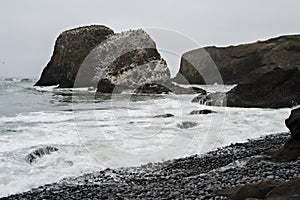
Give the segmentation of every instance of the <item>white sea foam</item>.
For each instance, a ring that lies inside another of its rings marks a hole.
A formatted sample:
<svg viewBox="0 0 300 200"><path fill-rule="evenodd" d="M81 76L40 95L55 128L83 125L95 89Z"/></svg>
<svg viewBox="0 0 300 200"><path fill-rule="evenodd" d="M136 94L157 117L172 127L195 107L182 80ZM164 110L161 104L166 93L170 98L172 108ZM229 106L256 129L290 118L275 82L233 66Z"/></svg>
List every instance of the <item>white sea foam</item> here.
<svg viewBox="0 0 300 200"><path fill-rule="evenodd" d="M55 111L24 112L11 116L0 114L0 196L5 196L13 193L25 191L44 184L58 181L67 176L74 176L89 172L100 170L108 167L112 168L116 167L135 166L151 162L163 161L188 155L204 153L222 146L232 143L245 141L249 138L256 138L263 135L287 131L283 120L288 117L291 109L273 109L208 107L190 102L194 95L182 95L178 96L170 95L154 98L149 98L142 101L130 101L130 95L117 96L112 102L104 100L95 104L90 101L80 103L80 100L73 97L74 103L66 107L57 106L56 101L71 101L63 96L56 96L50 92L44 95L48 101L42 100L43 104L49 104L49 108L55 106L62 109ZM43 146L54 146L60 150L44 156L31 165L25 161L25 155ZM188 115L192 110L211 109L218 113L208 115ZM176 126L183 121L196 122L198 126L188 129L180 129ZM154 118L154 115L172 113L176 117L166 118ZM212 91L220 91L222 86L206 86ZM38 107L42 110L48 107ZM34 94L36 98L41 94ZM26 101L28 107L30 101ZM66 108L71 109L62 112Z"/></svg>

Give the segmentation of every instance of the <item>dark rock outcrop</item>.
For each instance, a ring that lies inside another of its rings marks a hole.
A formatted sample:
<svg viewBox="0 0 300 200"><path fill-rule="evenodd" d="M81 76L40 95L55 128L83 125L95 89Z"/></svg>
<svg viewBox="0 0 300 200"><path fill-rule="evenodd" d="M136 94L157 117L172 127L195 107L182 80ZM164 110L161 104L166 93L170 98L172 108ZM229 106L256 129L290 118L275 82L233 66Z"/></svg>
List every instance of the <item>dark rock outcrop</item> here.
<svg viewBox="0 0 300 200"><path fill-rule="evenodd" d="M110 29L104 26L95 25L72 29L61 33L57 39L52 57L50 61L43 71L40 79L35 86L42 86L59 85L59 87L93 87L98 89L98 93L110 93L114 92L119 93L124 89L130 88L139 90L140 87L145 87L143 93L148 93L161 94L152 88L148 92L145 86L152 84L164 85L177 94L187 94L204 93L205 91L199 88L185 88L172 84L170 80L170 73L166 62L157 51L155 43L149 35L141 29L137 30L132 30L116 34Z"/></svg>
<svg viewBox="0 0 300 200"><path fill-rule="evenodd" d="M168 94L172 92L169 88L163 85L157 84L153 84L153 83L151 84L146 84L138 88L133 92L136 94Z"/></svg>
<svg viewBox="0 0 300 200"><path fill-rule="evenodd" d="M216 112L211 110L205 109L203 110L194 110L188 115L196 115L205 114L218 113Z"/></svg>
<svg viewBox="0 0 300 200"><path fill-rule="evenodd" d="M228 189L220 190L213 193L216 195L220 195L225 196L232 200L239 200L254 199L279 200L296 200L300 199L300 179L294 179L294 180L283 182L265 181L253 184L248 184L244 186Z"/></svg>
<svg viewBox="0 0 300 200"><path fill-rule="evenodd" d="M200 94L204 95L207 94L206 91L200 88L194 87L184 87L178 86L172 83L168 83L168 82L164 84L163 85L154 83L148 83L144 85L137 88L134 92L134 93L139 94L167 94L171 93L176 94Z"/></svg>
<svg viewBox="0 0 300 200"><path fill-rule="evenodd" d="M208 93L205 90L197 87L183 87L176 85L172 83L168 83L170 84L167 84L168 88L173 92L171 93L178 94L200 94L205 95Z"/></svg>
<svg viewBox="0 0 300 200"><path fill-rule="evenodd" d="M210 106L226 106L226 93L217 92L215 93L211 93L207 95L205 95L201 94L192 99L193 104L194 103L198 103L203 104Z"/></svg>
<svg viewBox="0 0 300 200"><path fill-rule="evenodd" d="M101 95L98 93L104 93L109 94L113 93L118 94L127 89L128 89L128 87L119 85L114 85L116 84L111 83L111 81L107 79L101 79L98 84L97 87L97 95Z"/></svg>
<svg viewBox="0 0 300 200"><path fill-rule="evenodd" d="M296 68L287 70L279 68L275 68L275 69L269 72L265 73L255 80L248 82L239 84L231 90L225 94L219 93L213 93L206 96L201 95L192 101L194 102L198 102L202 104L211 105L226 105L230 107L250 107L271 108L275 108L292 107L300 104L300 71Z"/></svg>
<svg viewBox="0 0 300 200"><path fill-rule="evenodd" d="M82 63L91 50L97 46L111 35L114 34L113 30L107 27L99 25L95 25L91 26L86 26L68 30L60 34L56 41L53 54L50 61L47 65L43 71L39 81L34 85L39 86L45 86L58 85L61 87L73 87L76 75Z"/></svg>
<svg viewBox="0 0 300 200"><path fill-rule="evenodd" d="M170 113L165 114L159 115L154 116L154 118L165 118L174 117L174 115Z"/></svg>
<svg viewBox="0 0 300 200"><path fill-rule="evenodd" d="M285 122L291 133L291 138L287 141L283 147L278 150L269 153L267 159L268 159L275 162L283 162L296 161L300 156L300 136L299 138L300 132L300 108L298 108L294 110L293 109L289 117Z"/></svg>
<svg viewBox="0 0 300 200"><path fill-rule="evenodd" d="M59 150L58 148L49 146L45 146L47 147L43 147L39 148L36 150L32 152L25 157L25 160L30 164L31 164L37 160L37 159L49 154L51 154L51 153Z"/></svg>
<svg viewBox="0 0 300 200"><path fill-rule="evenodd" d="M266 41L249 44L220 48L216 47L208 47L194 50L184 53L181 60L179 72L173 81L184 84L190 83L191 84L210 84L215 82L227 84L234 84L243 83L258 78L265 73L272 71L275 67L283 67L287 69L300 66L300 35L292 35L288 36L283 36L276 38L270 39ZM217 67L217 71L221 74L222 80L216 77L218 74L212 68Z"/></svg>
<svg viewBox="0 0 300 200"><path fill-rule="evenodd" d="M285 120L285 123L286 125L289 129L291 133L291 138L294 140L300 140L300 108L299 108L292 110L292 111L288 119Z"/></svg>
<svg viewBox="0 0 300 200"><path fill-rule="evenodd" d="M214 195L221 196L225 196L232 200L242 200L250 198L257 199L265 199L266 195L280 184L277 182L271 181L267 181L265 182L261 182L254 184L250 184L243 186L234 188L219 190L214 192Z"/></svg>

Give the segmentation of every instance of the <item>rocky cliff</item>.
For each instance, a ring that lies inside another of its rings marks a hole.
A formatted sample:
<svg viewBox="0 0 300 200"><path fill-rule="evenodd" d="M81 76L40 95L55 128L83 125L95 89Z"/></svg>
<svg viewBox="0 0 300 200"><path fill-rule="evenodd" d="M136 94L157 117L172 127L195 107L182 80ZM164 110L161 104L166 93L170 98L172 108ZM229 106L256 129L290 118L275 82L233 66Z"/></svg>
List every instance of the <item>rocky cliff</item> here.
<svg viewBox="0 0 300 200"><path fill-rule="evenodd" d="M75 87L84 85L96 87L99 81L104 80L109 80L112 84L135 88L147 83L163 83L170 80L170 73L165 60L160 55L156 48L156 44L146 32L141 29L137 30L132 30L112 35L106 40L93 49L83 62L79 71L78 72L75 83Z"/></svg>
<svg viewBox="0 0 300 200"><path fill-rule="evenodd" d="M270 108L274 108L293 107L300 104L300 70L297 68L290 69L274 68L273 70L268 72L262 73L258 77L254 78L250 81L248 81L239 84L227 93L213 93L206 95L200 95L192 100L194 102L198 102L202 104L211 105L221 106L238 107L251 107Z"/></svg>
<svg viewBox="0 0 300 200"><path fill-rule="evenodd" d="M299 68L300 64L300 35L292 35L290 36L283 36L255 43L221 48L217 47L208 47L200 49L196 49L185 53L182 57L180 66L180 70L176 77L172 80L179 83L186 83L186 79L191 84L205 84L210 83L210 80L217 80L217 82L227 84L234 84L241 83L258 78L264 73L271 71L277 67L287 69L297 67ZM213 71L209 75L208 70L214 67L216 66L222 77L223 82L214 77L218 75ZM202 56L206 53L208 53L210 57L206 56Z"/></svg>
<svg viewBox="0 0 300 200"><path fill-rule="evenodd" d="M114 34L113 30L107 27L99 25L94 25L92 26L88 26L72 29L64 32L60 34L56 41L53 54L50 61L44 69L41 76L39 80L36 84L36 86L41 86L60 85L60 87L72 87L77 73L81 65L85 58L90 52L93 49L102 42L107 39L107 37Z"/></svg>
<svg viewBox="0 0 300 200"><path fill-rule="evenodd" d="M119 85L127 87L138 87L147 83L156 83L161 84L170 81L170 73L165 60L160 55L156 48L156 44L146 32L140 29L127 31L115 34L112 30L104 26L93 25L74 29L63 32L58 38L56 42L52 58L44 70L39 81L36 84L36 86L42 86L59 85L59 87L96 87L101 80L105 80L115 85Z"/></svg>

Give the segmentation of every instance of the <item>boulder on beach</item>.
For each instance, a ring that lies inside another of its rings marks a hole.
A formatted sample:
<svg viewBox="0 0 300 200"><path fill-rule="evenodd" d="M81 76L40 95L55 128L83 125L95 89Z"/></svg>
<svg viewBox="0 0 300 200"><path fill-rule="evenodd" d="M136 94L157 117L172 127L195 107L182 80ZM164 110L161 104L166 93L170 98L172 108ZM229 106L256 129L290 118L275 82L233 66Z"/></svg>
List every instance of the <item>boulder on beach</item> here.
<svg viewBox="0 0 300 200"><path fill-rule="evenodd" d="M275 68L275 69L262 75L254 80L247 82L239 84L227 93L212 93L205 96L201 95L192 101L208 105L226 105L230 107L248 107L271 108L275 108L292 107L300 104L300 70L296 68L286 70L281 68Z"/></svg>
<svg viewBox="0 0 300 200"><path fill-rule="evenodd" d="M264 181L257 183L244 185L244 186L237 187L228 189L218 190L214 192L214 195L221 196L225 196L232 200L255 199L278 200L296 200L300 199L300 179L296 179L285 182Z"/></svg>
<svg viewBox="0 0 300 200"><path fill-rule="evenodd" d="M283 147L277 150L268 153L268 159L275 162L283 162L296 161L299 157L300 159L300 136L299 138L300 132L300 108L299 108L292 110L292 111L288 119L285 120L286 125L289 129L291 134L291 138L287 141Z"/></svg>
<svg viewBox="0 0 300 200"><path fill-rule="evenodd" d="M236 46L222 47L208 47L197 49L184 53L181 58L180 69L173 81L184 84L210 84L216 82L223 84L236 84L255 79L277 67L283 67L287 69L300 66L300 35L289 35L275 38L250 44L245 44ZM216 78L217 74L216 71L221 75L222 79ZM212 68L217 68L216 70L212 70Z"/></svg>
<svg viewBox="0 0 300 200"><path fill-rule="evenodd" d="M105 26L99 25L93 25L91 26L87 26L76 28L69 30L65 31L59 35L55 43L54 51L50 61L44 69L40 78L35 85L38 86L45 86L58 85L61 87L73 87L76 75L82 63L86 57L90 52L93 49L108 38L108 36L113 35L114 31L109 28Z"/></svg>
<svg viewBox="0 0 300 200"><path fill-rule="evenodd" d="M286 125L289 129L291 133L291 138L295 140L300 140L300 108L298 108L293 110L292 110L290 115L288 119L285 120L285 123Z"/></svg>

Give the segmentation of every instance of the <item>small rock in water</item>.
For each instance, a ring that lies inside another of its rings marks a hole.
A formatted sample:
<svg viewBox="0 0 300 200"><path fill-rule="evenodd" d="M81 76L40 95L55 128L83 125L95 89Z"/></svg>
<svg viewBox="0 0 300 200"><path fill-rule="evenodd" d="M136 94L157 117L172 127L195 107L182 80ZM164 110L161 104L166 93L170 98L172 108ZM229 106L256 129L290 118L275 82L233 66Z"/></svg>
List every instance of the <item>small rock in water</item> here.
<svg viewBox="0 0 300 200"><path fill-rule="evenodd" d="M31 164L31 163L35 162L37 158L43 157L45 155L49 154L53 152L58 151L58 148L49 146L45 146L47 147L42 147L34 151L26 156L25 159L27 162Z"/></svg>
<svg viewBox="0 0 300 200"><path fill-rule="evenodd" d="M214 111L205 109L203 110L196 110L192 111L189 115L193 115L204 114L217 113Z"/></svg>
<svg viewBox="0 0 300 200"><path fill-rule="evenodd" d="M198 125L199 124L195 122L191 122L185 121L187 122L183 122L179 124L177 124L177 127L181 129L188 129L194 127Z"/></svg>
<svg viewBox="0 0 300 200"><path fill-rule="evenodd" d="M169 113L165 114L159 115L154 116L154 118L165 118L174 117L174 115Z"/></svg>

